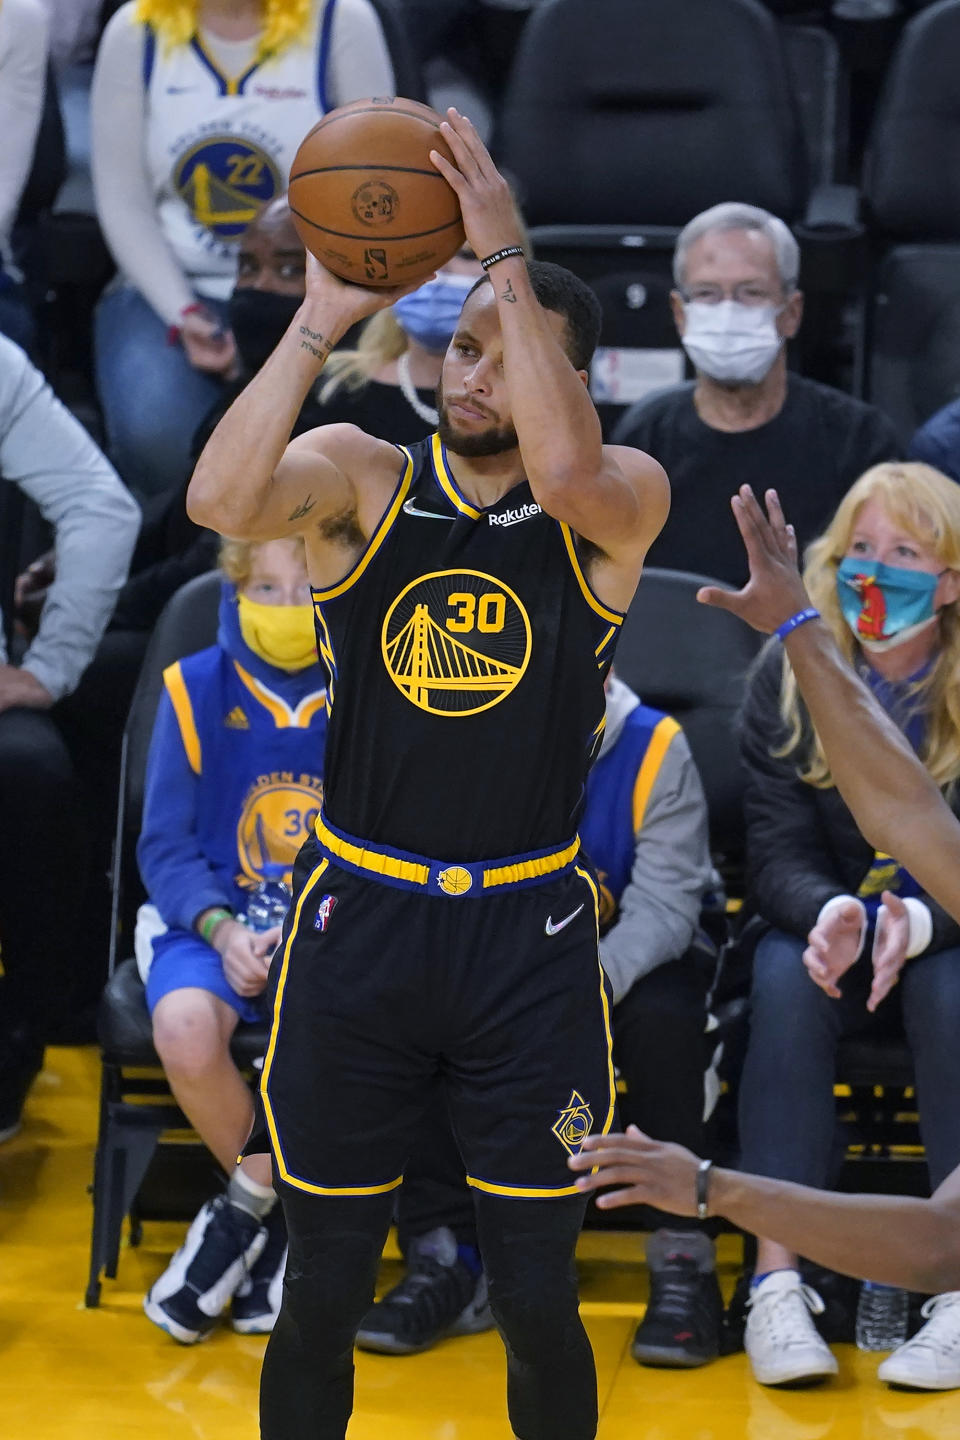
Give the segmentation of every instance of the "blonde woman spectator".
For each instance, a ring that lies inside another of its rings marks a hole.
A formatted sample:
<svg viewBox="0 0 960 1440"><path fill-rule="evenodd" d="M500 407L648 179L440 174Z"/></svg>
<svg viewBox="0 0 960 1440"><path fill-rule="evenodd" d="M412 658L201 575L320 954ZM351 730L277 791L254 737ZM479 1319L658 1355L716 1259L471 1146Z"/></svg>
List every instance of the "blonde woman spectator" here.
<svg viewBox="0 0 960 1440"><path fill-rule="evenodd" d="M960 1161L960 1071L955 1040L960 1022L960 927L903 865L867 842L835 787L822 743L810 723L791 668L775 641L766 651L752 682L744 710L742 745L747 778L748 899L769 928L757 946L753 975L751 1035L740 1090L741 1165L747 1171L815 1186L828 1183L835 1118L832 1084L838 1040L864 1030L905 1031L915 1068L920 1121L932 1186L937 1187ZM885 462L868 470L848 491L823 535L810 546L804 578L813 603L843 653L910 744L956 813L960 810L960 487L931 466ZM813 1381L835 1373L838 1365L809 1317L821 1302L800 1280L796 1253L768 1237L760 1236L745 1341L755 1377L768 1386ZM942 1296L919 1348L948 1362L960 1344L960 1304ZM926 1384L916 1345L906 1345L882 1362L879 1378L898 1384Z"/></svg>
<svg viewBox="0 0 960 1440"><path fill-rule="evenodd" d="M93 172L98 214L121 275L99 303L95 335L97 379L112 455L128 483L141 496L159 495L182 482L193 430L217 399L222 379L233 370L237 352L226 322L226 302L233 287L239 238L260 208L285 190L293 157L305 133L331 108L366 95L393 93L393 71L381 27L370 0L130 0L111 19L101 43L92 88Z"/></svg>

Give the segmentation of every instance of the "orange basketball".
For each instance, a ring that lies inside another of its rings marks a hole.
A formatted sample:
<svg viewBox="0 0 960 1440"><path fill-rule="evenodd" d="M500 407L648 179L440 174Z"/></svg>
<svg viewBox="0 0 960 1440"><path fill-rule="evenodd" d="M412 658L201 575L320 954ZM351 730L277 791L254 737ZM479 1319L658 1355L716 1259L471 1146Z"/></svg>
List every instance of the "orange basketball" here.
<svg viewBox="0 0 960 1440"><path fill-rule="evenodd" d="M424 278L451 258L464 242L464 231L457 195L428 159L431 148L452 160L449 148L439 132L441 117L428 106L404 98L358 100L330 112L307 135L294 158L289 184L289 201L296 228L306 247L333 273L346 280L373 287L401 285Z"/></svg>

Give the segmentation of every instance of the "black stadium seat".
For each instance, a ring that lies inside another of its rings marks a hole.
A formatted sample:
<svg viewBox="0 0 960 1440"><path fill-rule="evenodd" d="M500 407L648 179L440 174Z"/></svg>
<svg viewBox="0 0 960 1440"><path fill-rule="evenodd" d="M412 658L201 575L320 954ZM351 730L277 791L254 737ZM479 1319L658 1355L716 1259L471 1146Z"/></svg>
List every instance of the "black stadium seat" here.
<svg viewBox="0 0 960 1440"><path fill-rule="evenodd" d="M732 198L764 206L788 220L800 217L808 190L799 119L775 20L754 0L608 0L550 0L535 11L523 32L504 103L496 142L498 158L518 181L528 224L651 224L681 227L696 210Z"/></svg>
<svg viewBox="0 0 960 1440"><path fill-rule="evenodd" d="M905 27L887 79L870 141L864 187L878 255L862 330L858 390L890 414L905 441L932 412L960 393L960 94L956 81L956 59L960 52L960 0L942 0L917 14Z"/></svg>
<svg viewBox="0 0 960 1440"><path fill-rule="evenodd" d="M695 597L701 585L718 583L700 575L648 566L626 618L616 652L615 671L648 704L670 713L682 726L702 778L707 801L712 854L731 894L741 896L744 831L742 808L742 775L735 721L743 696L746 676L763 638L729 613L700 605Z"/></svg>

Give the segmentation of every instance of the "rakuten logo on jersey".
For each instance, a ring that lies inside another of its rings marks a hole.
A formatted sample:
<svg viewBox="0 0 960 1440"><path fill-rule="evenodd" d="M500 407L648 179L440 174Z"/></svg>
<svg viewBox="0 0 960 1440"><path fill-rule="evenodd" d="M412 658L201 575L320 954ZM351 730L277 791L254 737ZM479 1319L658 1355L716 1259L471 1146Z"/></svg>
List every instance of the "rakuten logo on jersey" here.
<svg viewBox="0 0 960 1440"><path fill-rule="evenodd" d="M541 508L538 503L524 505L518 509L509 509L496 514L491 513L488 518L490 525L503 527L510 526L531 518L541 513Z"/></svg>

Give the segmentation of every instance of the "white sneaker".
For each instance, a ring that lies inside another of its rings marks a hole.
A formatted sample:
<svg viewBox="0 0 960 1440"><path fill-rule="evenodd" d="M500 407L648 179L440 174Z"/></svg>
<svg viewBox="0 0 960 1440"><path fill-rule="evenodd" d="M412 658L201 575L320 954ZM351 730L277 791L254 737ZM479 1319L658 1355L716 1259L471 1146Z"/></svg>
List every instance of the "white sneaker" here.
<svg viewBox="0 0 960 1440"><path fill-rule="evenodd" d="M837 1361L813 1324L811 1314L823 1313L824 1303L813 1288L802 1283L797 1270L776 1270L766 1276L749 1296L744 1345L756 1380L763 1385L797 1385L814 1383L838 1372Z"/></svg>
<svg viewBox="0 0 960 1440"><path fill-rule="evenodd" d="M878 1368L878 1378L888 1383L923 1390L946 1390L960 1387L960 1290L937 1295L924 1303L921 1313L928 1321L919 1332L890 1355Z"/></svg>

